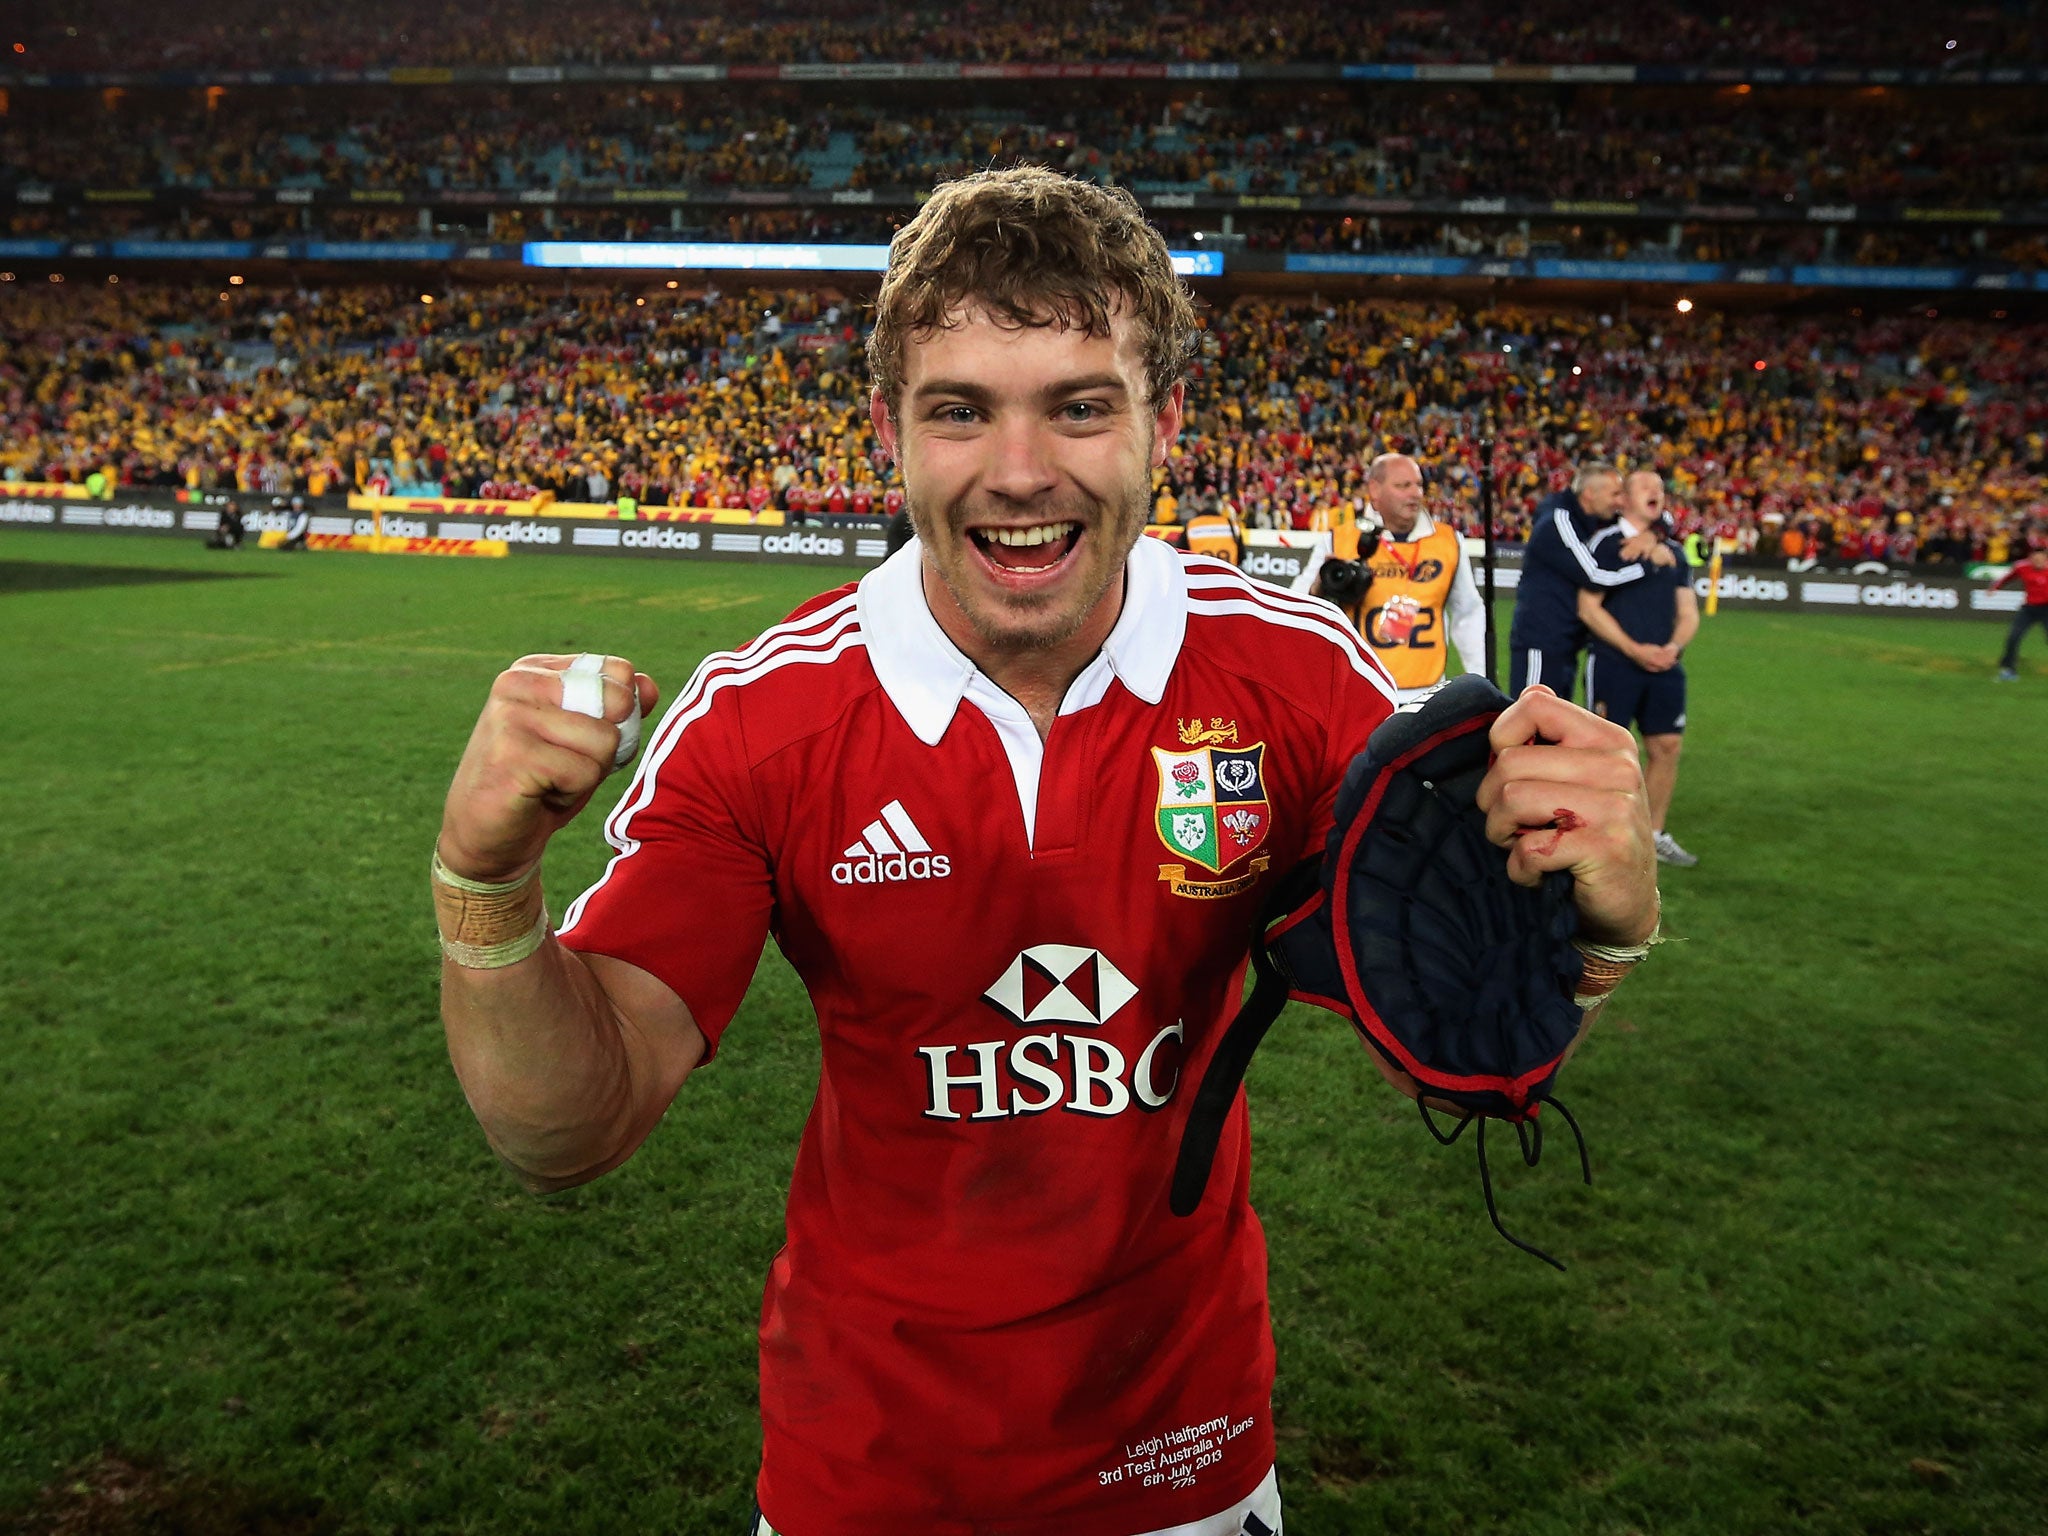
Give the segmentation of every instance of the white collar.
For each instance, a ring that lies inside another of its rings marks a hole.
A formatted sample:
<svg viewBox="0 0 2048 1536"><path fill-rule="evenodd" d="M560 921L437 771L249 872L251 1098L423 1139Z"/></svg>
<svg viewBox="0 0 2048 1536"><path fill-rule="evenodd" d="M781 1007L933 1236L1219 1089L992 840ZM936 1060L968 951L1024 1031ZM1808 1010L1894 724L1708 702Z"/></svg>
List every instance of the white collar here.
<svg viewBox="0 0 2048 1536"><path fill-rule="evenodd" d="M914 734L929 746L941 741L962 699L979 677L987 691L996 690L945 634L929 609L923 590L921 545L915 539L859 581L856 601L868 655L882 687ZM1101 701L1112 675L1149 705L1161 702L1184 638L1188 614L1186 572L1178 554L1158 539L1141 535L1127 562L1123 608L1110 636L1068 690L1059 712L1064 715Z"/></svg>

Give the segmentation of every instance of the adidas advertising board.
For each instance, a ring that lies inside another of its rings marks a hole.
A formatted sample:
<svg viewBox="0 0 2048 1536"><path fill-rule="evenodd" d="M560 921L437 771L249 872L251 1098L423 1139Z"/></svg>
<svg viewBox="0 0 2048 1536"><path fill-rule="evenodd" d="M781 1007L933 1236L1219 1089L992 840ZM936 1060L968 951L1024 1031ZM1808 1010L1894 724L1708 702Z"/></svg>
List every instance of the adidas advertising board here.
<svg viewBox="0 0 2048 1536"><path fill-rule="evenodd" d="M1720 579L1718 598L1720 602L1743 601L1765 603L1782 603L1791 599L1791 586L1787 581L1761 578L1748 574L1724 573ZM1696 593L1701 599L1706 598L1714 584L1707 575L1700 575L1692 582Z"/></svg>
<svg viewBox="0 0 2048 1536"><path fill-rule="evenodd" d="M1290 585L1306 566L1309 556L1308 550L1248 545L1239 567L1245 574L1281 585Z"/></svg>
<svg viewBox="0 0 2048 1536"><path fill-rule="evenodd" d="M864 569L879 563L885 554L880 523L862 519L776 529L729 524L483 515L429 522L430 506L411 516L386 514L382 532L392 538L484 538L505 542L513 554L596 555L795 564ZM1909 613L2003 620L2015 606L2009 593L1990 593L1986 582L1947 576L1921 577L1872 562L1863 568L1825 571L1801 563L1723 572L1717 601L1723 609L1755 607L1791 612ZM0 485L0 527L65 529L80 532L204 536L218 520L207 513L227 498L221 491L185 499L170 491L137 490L116 501L88 502L11 495ZM1291 583L1309 559L1308 535L1248 531L1242 569L1250 576L1282 587ZM329 497L314 503L313 532L369 536L377 527L370 518L346 515L345 498ZM252 543L261 533L285 530L290 514L269 506L269 495L251 494L243 523ZM1518 546L1496 550L1497 590L1509 602L1521 567ZM938 878L929 864L885 876L885 855L870 880ZM1704 598L1710 585L1703 572L1695 577L1695 591ZM464 512L497 504L461 503ZM524 504L505 503L508 513Z"/></svg>

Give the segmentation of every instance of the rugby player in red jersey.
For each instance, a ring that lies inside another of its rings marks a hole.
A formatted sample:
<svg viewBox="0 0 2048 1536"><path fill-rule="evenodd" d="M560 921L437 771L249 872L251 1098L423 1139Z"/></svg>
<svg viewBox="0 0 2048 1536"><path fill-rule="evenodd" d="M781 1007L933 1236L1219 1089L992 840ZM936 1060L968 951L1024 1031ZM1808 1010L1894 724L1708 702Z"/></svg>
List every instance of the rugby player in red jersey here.
<svg viewBox="0 0 2048 1536"><path fill-rule="evenodd" d="M669 709L606 828L616 856L551 935L535 872L548 839L582 809L611 763L631 696L651 709L656 686L617 657L604 661L605 719L563 709L565 657L530 656L499 676L451 787L436 856L445 1024L455 1069L493 1148L536 1190L583 1183L630 1158L695 1070L710 1064L771 933L811 992L822 1038L822 1076L791 1179L787 1243L771 1265L759 1327L764 1446L754 1530L790 1536L1230 1536L1279 1531L1264 1233L1250 1206L1247 1118L1240 1099L1219 1145L1213 1198L1185 1220L1168 1213L1170 1179L1193 1091L1238 998L1254 916L1273 876L1323 846L1341 774L1391 707L1393 686L1338 611L1143 537L1151 477L1178 432L1195 317L1163 244L1126 193L1022 168L943 185L895 241L870 346L875 427L901 469L918 537L855 585L818 598L744 648L706 659ZM1481 804L1518 880L1568 868L1589 937L1633 945L1656 925L1655 868L1641 774L1627 733L1537 688L1501 716Z"/></svg>

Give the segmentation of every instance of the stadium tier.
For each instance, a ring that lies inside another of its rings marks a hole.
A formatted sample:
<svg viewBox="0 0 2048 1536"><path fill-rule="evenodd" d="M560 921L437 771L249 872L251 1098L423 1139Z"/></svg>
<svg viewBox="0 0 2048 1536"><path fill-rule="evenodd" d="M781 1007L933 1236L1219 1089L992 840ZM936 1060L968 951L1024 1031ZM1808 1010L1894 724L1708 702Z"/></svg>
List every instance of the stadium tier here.
<svg viewBox="0 0 2048 1536"><path fill-rule="evenodd" d="M606 501L827 513L877 510L890 503L890 469L868 423L860 296L824 290L731 292L656 285L637 294L505 286L431 293L383 288L288 289L0 284L0 471L13 480L79 482L100 471L113 483L321 493L369 487L410 494ZM1537 499L1562 483L1573 460L1596 453L1665 471L1684 524L1724 530L1748 549L1885 553L1898 562L2003 558L2048 509L2048 403L2039 364L2048 329L2028 322L1845 314L1796 318L1660 311L1657 317L1354 299L1291 301L1245 297L1208 312L1190 387L1188 425L1155 486L1166 521L1228 499L1253 527L1300 528L1364 501L1363 472L1374 454L1399 448L1423 462L1436 506L1476 532L1483 440L1495 441L1499 533L1518 538Z"/></svg>
<svg viewBox="0 0 2048 1536"><path fill-rule="evenodd" d="M976 63L1097 59L1182 63L1341 61L1345 63L1832 67L1857 66L1957 72L2048 62L2048 33L2032 0L1938 14L1908 0L1873 0L1848 15L1826 0L1792 0L1766 7L1637 7L1618 0L1539 0L1505 9L1479 0L1444 0L1426 7L1383 3L1246 7L1223 0L1182 0L1168 10L1130 0L1037 0L952 6L852 4L845 0L774 0L735 12L707 4L614 0L564 7L541 0L514 0L493 6L488 27L455 6L372 0L335 11L275 7L256 0L225 0L202 11L138 7L122 0L72 0L23 15L14 24L14 61L22 70L68 72L423 68L701 63L847 65L911 59Z"/></svg>
<svg viewBox="0 0 2048 1536"><path fill-rule="evenodd" d="M1130 187L1174 239L1277 271L1288 253L1519 263L1511 275L1543 275L1543 261L1632 261L1643 267L1762 266L1744 280L1888 282L1874 267L1948 268L1957 276L1919 286L2034 286L2048 246L2048 122L2026 90L1962 99L1950 91L1554 86L1289 88L1127 82L1106 95L1099 84L953 84L922 88L915 103L883 85L502 88L251 87L137 91L17 90L0 125L0 254L13 259L251 256L338 259L353 245L415 241L414 259L515 259L528 240L886 241L935 182L987 164L1038 163Z"/></svg>
<svg viewBox="0 0 2048 1536"><path fill-rule="evenodd" d="M1300 526L1362 496L1362 466L1383 447L1415 450L1458 515L1476 521L1479 439L1497 440L1502 531L1512 534L1570 459L1594 448L1667 469L1687 514L1762 539L1896 540L1949 555L1994 549L2043 498L2036 297L2048 288L2048 115L2033 84L2048 53L2039 5L1942 18L1880 0L1851 29L1815 0L1739 17L1674 6L1651 16L1607 0L1527 6L1147 6L1055 0L942 10L779 2L733 14L625 0L564 9L515 0L478 27L458 9L371 2L339 18L226 3L197 18L81 0L26 21L0 57L0 333L7 341L4 459L16 476L323 491L364 485L825 511L883 504L890 483L865 418L860 327L882 248L938 181L986 165L1035 162L1133 190L1211 305L1189 429L1159 488L1179 508L1227 497L1256 525ZM714 286L779 281L718 268L812 269L802 291L718 297ZM542 286L534 267L643 269L620 286Z"/></svg>
<svg viewBox="0 0 2048 1536"><path fill-rule="evenodd" d="M1107 100L1099 85L1028 89L931 90L929 101L905 102L900 93L721 87L554 91L366 87L340 95L310 88L144 93L112 103L79 91L25 96L0 125L0 192L45 186L179 190L395 191L430 205L436 193L717 186L818 191L922 189L995 162L1029 159L1157 194L1498 198L1713 205L1879 203L1963 209L2048 202L2048 119L2031 93L1958 102L1949 91L1855 93L1436 87L1302 91L1127 86Z"/></svg>

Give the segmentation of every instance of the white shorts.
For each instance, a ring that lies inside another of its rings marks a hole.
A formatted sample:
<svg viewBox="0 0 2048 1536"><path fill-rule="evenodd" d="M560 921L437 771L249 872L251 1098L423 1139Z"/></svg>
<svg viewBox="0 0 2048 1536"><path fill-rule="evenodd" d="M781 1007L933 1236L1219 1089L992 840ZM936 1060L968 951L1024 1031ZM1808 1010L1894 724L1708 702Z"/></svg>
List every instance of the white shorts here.
<svg viewBox="0 0 2048 1536"><path fill-rule="evenodd" d="M1283 1536L1282 1511L1276 1470L1270 1468L1265 1477L1249 1497L1210 1517L1132 1536ZM779 1536L758 1513L750 1526L750 1536Z"/></svg>

